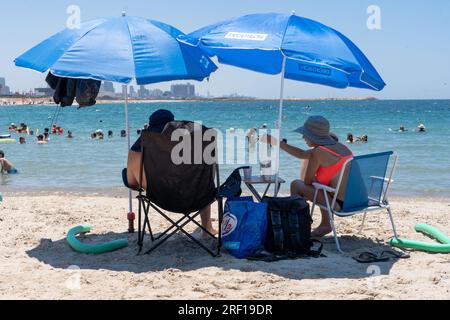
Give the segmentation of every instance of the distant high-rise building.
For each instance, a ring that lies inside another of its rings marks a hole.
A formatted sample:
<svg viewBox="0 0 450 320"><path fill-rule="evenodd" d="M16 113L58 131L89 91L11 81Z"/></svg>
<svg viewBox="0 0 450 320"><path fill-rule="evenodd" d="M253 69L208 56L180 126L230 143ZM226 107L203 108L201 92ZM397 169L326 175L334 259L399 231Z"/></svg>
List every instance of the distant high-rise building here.
<svg viewBox="0 0 450 320"><path fill-rule="evenodd" d="M132 98L137 98L137 94L134 87L132 86L130 86L129 89L129 96Z"/></svg>
<svg viewBox="0 0 450 320"><path fill-rule="evenodd" d="M104 93L110 93L115 94L115 89L113 83L108 81L104 81L101 86L100 91Z"/></svg>
<svg viewBox="0 0 450 320"><path fill-rule="evenodd" d="M9 95L11 94L10 89L6 84L6 79L4 78L0 78L0 95Z"/></svg>
<svg viewBox="0 0 450 320"><path fill-rule="evenodd" d="M176 98L194 98L196 95L195 90L195 86L189 83L187 84L180 84L172 85L171 88L171 95Z"/></svg>
<svg viewBox="0 0 450 320"><path fill-rule="evenodd" d="M162 98L164 94L164 92L162 90L158 89L153 89L155 90L151 90L150 93L149 92L151 98Z"/></svg>
<svg viewBox="0 0 450 320"><path fill-rule="evenodd" d="M46 97L52 97L54 94L55 90L54 90L49 87L45 87L47 88L35 88L34 90L34 94L35 96Z"/></svg>
<svg viewBox="0 0 450 320"><path fill-rule="evenodd" d="M146 86L142 85L141 85L139 90L138 91L138 96L140 99L144 99L149 97L149 90L144 87Z"/></svg>

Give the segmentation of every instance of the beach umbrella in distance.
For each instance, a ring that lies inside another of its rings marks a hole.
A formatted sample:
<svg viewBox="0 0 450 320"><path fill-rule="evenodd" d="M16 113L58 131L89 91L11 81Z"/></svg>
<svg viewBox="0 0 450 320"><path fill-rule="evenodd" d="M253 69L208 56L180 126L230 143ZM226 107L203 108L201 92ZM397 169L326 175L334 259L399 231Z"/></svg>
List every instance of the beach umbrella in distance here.
<svg viewBox="0 0 450 320"><path fill-rule="evenodd" d="M200 49L181 43L176 39L184 34L174 27L158 21L137 17L129 17L123 12L122 16L105 18L82 23L80 27L75 29L66 29L45 40L20 56L15 61L16 66L43 72L49 71L56 76L74 78L102 80L115 82L124 85L126 124L128 135L128 151L131 146L129 121L128 116L128 84L134 80L140 85L176 80L195 80L202 81L218 68ZM130 190L130 213L132 213L132 195ZM130 222L130 232L134 229ZM130 214L129 220L135 215Z"/></svg>
<svg viewBox="0 0 450 320"><path fill-rule="evenodd" d="M363 53L354 43L341 33L318 22L300 16L275 13L265 13L261 14L252 14L217 23L198 30L180 38L183 42L202 49L211 56L217 56L220 63L234 66L262 73L276 75L281 74L281 84L279 118L277 122L278 129L282 129L282 124L284 89L284 80L288 79L323 85L342 89L352 87L380 91L385 87L385 83L371 63Z"/></svg>

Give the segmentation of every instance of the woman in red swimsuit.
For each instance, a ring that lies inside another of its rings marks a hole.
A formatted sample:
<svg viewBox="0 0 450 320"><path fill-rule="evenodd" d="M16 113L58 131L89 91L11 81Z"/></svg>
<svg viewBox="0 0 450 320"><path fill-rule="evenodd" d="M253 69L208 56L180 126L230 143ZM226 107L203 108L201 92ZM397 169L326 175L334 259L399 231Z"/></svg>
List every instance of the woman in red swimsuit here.
<svg viewBox="0 0 450 320"><path fill-rule="evenodd" d="M293 156L304 161L301 175L303 180L297 180L291 183L291 195L300 195L313 202L315 191L313 183L318 183L332 187L336 187L338 182L340 172L345 162L353 157L352 152L344 145L338 142L336 137L330 131L330 124L328 120L320 116L309 117L304 126L295 131L302 134L306 144L312 149L308 150L303 150L288 144L286 140L282 141L280 145L281 149ZM330 223L328 214L326 210L322 210L322 221L319 227L313 231L312 237L322 237L332 232L332 228ZM342 209L345 191L343 189L338 196L338 200L334 209L338 210ZM277 143L274 138L270 136L266 136L264 140L268 143L273 144ZM318 202L325 205L325 198L323 194L319 192Z"/></svg>

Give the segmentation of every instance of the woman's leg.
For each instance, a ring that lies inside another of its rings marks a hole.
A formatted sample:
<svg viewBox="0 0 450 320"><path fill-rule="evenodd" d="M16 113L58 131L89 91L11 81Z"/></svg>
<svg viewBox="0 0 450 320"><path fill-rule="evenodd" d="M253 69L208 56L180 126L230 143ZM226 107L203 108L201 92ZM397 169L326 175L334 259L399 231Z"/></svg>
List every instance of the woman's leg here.
<svg viewBox="0 0 450 320"><path fill-rule="evenodd" d="M310 201L314 201L315 189L313 186L306 185L303 181L299 180L295 180L291 185L291 195L299 195ZM322 220L318 228L313 231L312 234L313 237L322 237L332 232L332 228L331 223L329 217L328 211L324 209L321 209ZM319 193L317 200L318 204L325 205L326 203L323 193ZM338 204L336 204L334 209L339 211L340 209ZM331 205L332 199L328 198Z"/></svg>
<svg viewBox="0 0 450 320"><path fill-rule="evenodd" d="M130 151L129 152L128 161L127 172L127 176L129 185L132 187L138 188L139 186L140 173L142 154L138 152ZM143 177L142 186L144 190L147 190L147 181L145 173L145 169L143 172Z"/></svg>
<svg viewBox="0 0 450 320"><path fill-rule="evenodd" d="M202 226L212 234L215 235L219 234L217 230L213 228L212 224L211 215L211 206L209 206L204 209L200 212ZM204 232L204 236L208 236L209 235Z"/></svg>

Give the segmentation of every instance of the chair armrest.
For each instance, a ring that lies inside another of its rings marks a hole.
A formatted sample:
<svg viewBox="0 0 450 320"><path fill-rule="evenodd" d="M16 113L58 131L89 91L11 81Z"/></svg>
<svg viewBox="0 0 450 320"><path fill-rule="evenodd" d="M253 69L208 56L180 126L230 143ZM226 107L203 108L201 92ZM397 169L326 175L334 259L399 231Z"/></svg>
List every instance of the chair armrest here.
<svg viewBox="0 0 450 320"><path fill-rule="evenodd" d="M323 185L318 183L313 183L313 187L316 189L324 190L331 193L335 193L336 191L337 190L328 186Z"/></svg>
<svg viewBox="0 0 450 320"><path fill-rule="evenodd" d="M388 183L392 183L395 181L384 177L372 176L371 175L371 179L376 180L384 181L384 182Z"/></svg>

